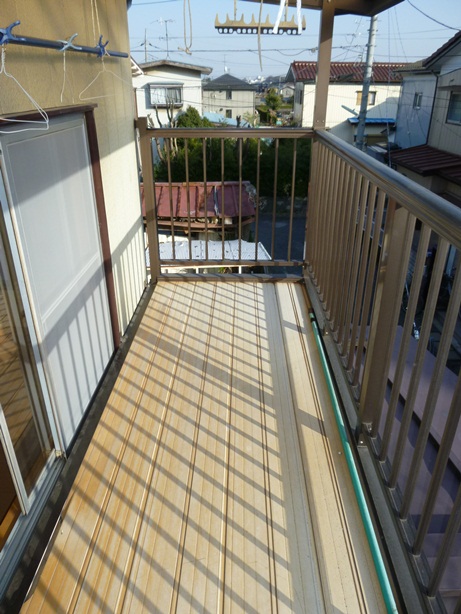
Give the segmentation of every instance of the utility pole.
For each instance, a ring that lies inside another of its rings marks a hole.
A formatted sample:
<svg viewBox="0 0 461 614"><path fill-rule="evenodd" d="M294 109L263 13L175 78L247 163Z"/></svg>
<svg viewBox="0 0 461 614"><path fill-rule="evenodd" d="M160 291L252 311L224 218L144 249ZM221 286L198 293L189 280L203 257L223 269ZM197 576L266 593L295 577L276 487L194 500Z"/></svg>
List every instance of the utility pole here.
<svg viewBox="0 0 461 614"><path fill-rule="evenodd" d="M373 64L375 43L377 28L377 17L376 15L371 18L369 34L369 39L367 49L366 63L364 76L362 93L360 109L358 119L358 125L355 145L358 149L363 150L367 109L369 92L372 74L372 68Z"/></svg>
<svg viewBox="0 0 461 614"><path fill-rule="evenodd" d="M147 63L147 29L145 29L145 37L144 41L145 53L145 63Z"/></svg>

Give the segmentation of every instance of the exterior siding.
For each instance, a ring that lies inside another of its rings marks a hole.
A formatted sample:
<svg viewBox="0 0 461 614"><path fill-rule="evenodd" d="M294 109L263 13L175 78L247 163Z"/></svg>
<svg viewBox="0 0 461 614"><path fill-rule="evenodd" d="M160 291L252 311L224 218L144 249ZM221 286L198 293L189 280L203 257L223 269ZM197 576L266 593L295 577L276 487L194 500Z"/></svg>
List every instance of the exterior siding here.
<svg viewBox="0 0 461 614"><path fill-rule="evenodd" d="M461 69L459 69L439 77L438 86L435 100L431 126L428 143L430 145L448 152L461 155L461 124L456 124L447 122L447 114L451 91L453 91L449 88L457 88L457 93L461 84Z"/></svg>
<svg viewBox="0 0 461 614"><path fill-rule="evenodd" d="M407 148L427 143L431 119L434 95L437 82L435 75L427 74L428 75L408 76L403 75L403 80L397 115L395 142L402 148ZM421 93L421 103L420 108L414 108L415 94Z"/></svg>
<svg viewBox="0 0 461 614"><path fill-rule="evenodd" d="M131 82L130 58L104 58L104 67L99 57L70 52L66 53L64 71L63 54L56 51L32 47L8 45L6 51L6 68L44 109L74 105L94 103L102 176L116 289L118 315L122 334L126 328L140 299L145 284L145 269L136 154L133 124L134 106ZM9 24L20 18L21 24L14 30L15 34L54 40L63 39L73 32L79 32L74 44L95 45L101 32L112 50L129 51L126 0L98 0L98 10L92 17L88 3L84 0L67 3L65 10L54 10L51 20L49 8L38 0L18 0L2 6L2 20ZM16 84L3 78L0 105L0 114L12 114L32 110L32 104ZM96 39L92 28L95 23L97 27Z"/></svg>

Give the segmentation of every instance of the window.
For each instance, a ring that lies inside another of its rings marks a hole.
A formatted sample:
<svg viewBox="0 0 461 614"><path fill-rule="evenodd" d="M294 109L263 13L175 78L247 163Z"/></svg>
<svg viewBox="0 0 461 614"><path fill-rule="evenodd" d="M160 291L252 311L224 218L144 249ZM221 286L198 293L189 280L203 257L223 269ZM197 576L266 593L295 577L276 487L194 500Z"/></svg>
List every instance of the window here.
<svg viewBox="0 0 461 614"><path fill-rule="evenodd" d="M173 105L177 107L182 105L182 85L151 84L149 87L150 103L151 107L165 107Z"/></svg>
<svg viewBox="0 0 461 614"><path fill-rule="evenodd" d="M226 100L232 100L232 92L231 90L227 90L226 93Z"/></svg>
<svg viewBox="0 0 461 614"><path fill-rule="evenodd" d="M447 119L446 121L449 123L454 123L461 124L461 93L451 92L449 104L448 108Z"/></svg>
<svg viewBox="0 0 461 614"><path fill-rule="evenodd" d="M420 92L415 92L414 96L413 105L413 109L419 109L421 108L422 98L422 93Z"/></svg>
<svg viewBox="0 0 461 614"><path fill-rule="evenodd" d="M226 109L226 118L232 118L232 110L230 109Z"/></svg>
<svg viewBox="0 0 461 614"><path fill-rule="evenodd" d="M373 91L369 91L368 96L368 106L372 106L375 105L376 101L376 91L372 92ZM362 91L357 91L356 94L357 94L356 99L356 105L359 106L361 105L362 97Z"/></svg>

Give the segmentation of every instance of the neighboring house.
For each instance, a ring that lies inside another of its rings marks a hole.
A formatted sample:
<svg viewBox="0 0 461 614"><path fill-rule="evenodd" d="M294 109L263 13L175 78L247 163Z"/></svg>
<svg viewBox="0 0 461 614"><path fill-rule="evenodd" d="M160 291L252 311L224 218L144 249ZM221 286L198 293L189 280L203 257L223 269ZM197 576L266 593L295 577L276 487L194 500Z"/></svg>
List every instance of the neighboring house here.
<svg viewBox="0 0 461 614"><path fill-rule="evenodd" d="M344 62L332 62L330 66L330 79L326 123L326 129L349 143L354 143L357 128L357 118L360 108L364 70L366 66L362 63ZM373 67L372 82L369 92L367 114L366 138L368 144L378 141L386 140L389 128L394 125L396 116L401 84L401 76L397 71L404 65L389 63L375 63ZM313 122L316 82L317 62L296 61L292 63L286 77L286 82L295 82L294 103L294 121L299 125L305 127L313 127Z"/></svg>
<svg viewBox="0 0 461 614"><path fill-rule="evenodd" d="M436 74L430 69L423 68L423 61L409 65L400 71L402 78L402 85L397 114L395 138L395 143L403 148L421 145L427 142L437 80Z"/></svg>
<svg viewBox="0 0 461 614"><path fill-rule="evenodd" d="M156 127L170 125L171 120L180 112L186 110L189 106L196 108L200 115L202 115L202 85L201 76L210 74L212 69L207 67L187 64L166 59L136 65L142 74L133 75L133 84L135 88L138 117L150 117L152 125Z"/></svg>
<svg viewBox="0 0 461 614"><path fill-rule="evenodd" d="M256 87L227 73L203 85L203 112L219 113L229 119L235 119L239 116L243 119L244 116L254 116L255 110L255 97Z"/></svg>
<svg viewBox="0 0 461 614"><path fill-rule="evenodd" d="M432 191L461 207L461 32L456 35L412 70L410 78L404 75L404 86L407 78L411 79L410 89L406 87L403 91L409 93L401 98L398 115L402 120L397 124L396 143L403 148L391 154L391 163L396 169ZM413 105L410 99L413 91ZM413 139L413 133L418 137Z"/></svg>
<svg viewBox="0 0 461 614"><path fill-rule="evenodd" d="M134 125L135 114L129 58L103 56L31 46L7 44L3 48L4 69L1 76L0 129L0 555L0 598L54 483L77 436L88 407L145 290L146 272ZM55 41L65 39L71 32L79 32L73 43L96 48L100 34L110 39L107 49L129 53L129 43L126 0L115 0L99 7L97 35L87 0L77 0L52 13L40 0L29 0L26 4L8 3L1 7L4 25L20 20L11 34Z"/></svg>

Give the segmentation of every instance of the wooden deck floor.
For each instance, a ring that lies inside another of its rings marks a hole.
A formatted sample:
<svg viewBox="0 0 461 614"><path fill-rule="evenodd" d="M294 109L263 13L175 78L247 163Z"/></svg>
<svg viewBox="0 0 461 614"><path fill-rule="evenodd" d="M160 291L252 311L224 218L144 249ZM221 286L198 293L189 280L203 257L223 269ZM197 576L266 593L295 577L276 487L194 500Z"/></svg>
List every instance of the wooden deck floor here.
<svg viewBox="0 0 461 614"><path fill-rule="evenodd" d="M23 612L244 612L248 614L275 612L385 612L353 495L310 328L302 286L293 284L167 282L158 284L64 508L61 523L32 591L23 607Z"/></svg>

